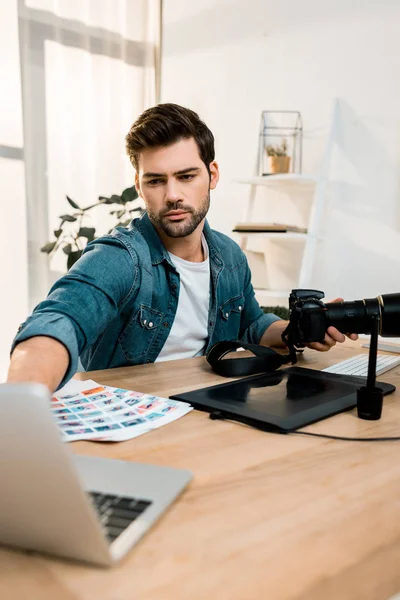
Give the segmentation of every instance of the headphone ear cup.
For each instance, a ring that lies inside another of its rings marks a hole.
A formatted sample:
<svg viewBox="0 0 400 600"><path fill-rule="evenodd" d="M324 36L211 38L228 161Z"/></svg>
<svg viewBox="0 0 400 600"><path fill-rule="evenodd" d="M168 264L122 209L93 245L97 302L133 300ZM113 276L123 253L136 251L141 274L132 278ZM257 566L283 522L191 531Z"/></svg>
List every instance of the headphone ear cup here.
<svg viewBox="0 0 400 600"><path fill-rule="evenodd" d="M208 362L214 371L218 374L227 377L240 377L248 375L275 371L276 369L292 360L290 354L279 354L270 348L256 344L248 344L238 341L221 341L213 345L206 356ZM246 350L250 350L256 356L242 358L222 359L229 353L238 349L242 348Z"/></svg>

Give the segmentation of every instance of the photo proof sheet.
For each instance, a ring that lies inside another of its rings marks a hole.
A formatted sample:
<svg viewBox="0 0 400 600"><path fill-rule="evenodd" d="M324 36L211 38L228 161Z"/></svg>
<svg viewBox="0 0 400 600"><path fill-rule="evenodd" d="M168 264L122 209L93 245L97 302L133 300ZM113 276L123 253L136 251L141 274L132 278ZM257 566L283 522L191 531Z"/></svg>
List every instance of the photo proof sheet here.
<svg viewBox="0 0 400 600"><path fill-rule="evenodd" d="M54 394L52 398L51 409L64 440L68 442L80 440L121 441L130 439L167 424L187 414L193 408L187 403L168 399L148 394L97 384L94 380L82 381L71 380L68 384Z"/></svg>

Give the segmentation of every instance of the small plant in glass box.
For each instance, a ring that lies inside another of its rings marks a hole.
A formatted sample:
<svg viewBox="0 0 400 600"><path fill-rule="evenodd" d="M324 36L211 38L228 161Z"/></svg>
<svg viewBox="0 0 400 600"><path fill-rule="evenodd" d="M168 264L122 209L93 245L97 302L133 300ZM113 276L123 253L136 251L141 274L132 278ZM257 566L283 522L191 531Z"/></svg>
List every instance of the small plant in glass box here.
<svg viewBox="0 0 400 600"><path fill-rule="evenodd" d="M271 174L288 173L290 169L290 156L287 155L288 147L287 142L285 138L283 138L280 144L274 145L270 145L272 144L266 146L266 152L268 157L269 165L269 169Z"/></svg>

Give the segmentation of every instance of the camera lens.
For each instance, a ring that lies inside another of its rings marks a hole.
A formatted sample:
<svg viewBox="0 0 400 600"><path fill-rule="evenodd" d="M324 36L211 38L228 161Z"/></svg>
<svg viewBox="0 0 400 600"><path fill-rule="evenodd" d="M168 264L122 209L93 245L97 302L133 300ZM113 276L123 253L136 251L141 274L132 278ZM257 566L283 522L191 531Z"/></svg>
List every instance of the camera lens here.
<svg viewBox="0 0 400 600"><path fill-rule="evenodd" d="M381 335L385 337L400 337L400 293L381 295L378 299L381 302L382 312Z"/></svg>
<svg viewBox="0 0 400 600"><path fill-rule="evenodd" d="M381 321L380 326L381 329L380 334L386 337L400 337L400 293L381 295L380 297L340 303L328 303L325 305L326 309L326 320L327 326L333 326L343 333L363 333L367 334L371 333L371 317L376 314L380 314Z"/></svg>
<svg viewBox="0 0 400 600"><path fill-rule="evenodd" d="M371 325L370 321L367 317L365 303L361 300L338 303L326 303L326 318L328 326L331 325L335 327L340 331L344 333L352 332L355 333L370 333L371 329Z"/></svg>

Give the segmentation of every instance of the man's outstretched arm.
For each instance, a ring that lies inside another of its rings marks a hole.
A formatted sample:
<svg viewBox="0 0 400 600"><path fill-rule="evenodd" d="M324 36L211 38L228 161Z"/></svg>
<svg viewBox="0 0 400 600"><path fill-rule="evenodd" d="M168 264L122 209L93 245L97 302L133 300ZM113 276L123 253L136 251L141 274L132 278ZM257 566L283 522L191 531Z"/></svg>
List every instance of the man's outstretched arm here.
<svg viewBox="0 0 400 600"><path fill-rule="evenodd" d="M36 307L33 313L20 327L13 343L11 361L8 376L8 382L39 382L45 384L52 392L65 383L75 374L78 364L78 358L85 349L96 341L110 322L116 317L121 303L138 287L136 276L138 270L130 254L119 240L113 236L107 236L89 244L83 255L67 274L55 283L47 298Z"/></svg>
<svg viewBox="0 0 400 600"><path fill-rule="evenodd" d="M13 383L28 382L34 382L41 383L47 386L52 394L55 391L63 379L68 368L70 359L69 354L65 346L60 342L52 338L45 336L35 336L19 343L15 348L12 354L7 378L7 382Z"/></svg>

